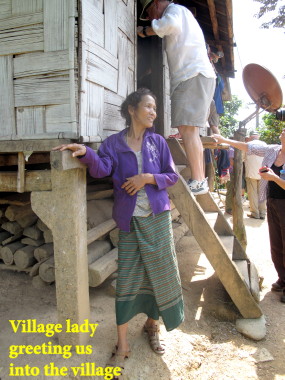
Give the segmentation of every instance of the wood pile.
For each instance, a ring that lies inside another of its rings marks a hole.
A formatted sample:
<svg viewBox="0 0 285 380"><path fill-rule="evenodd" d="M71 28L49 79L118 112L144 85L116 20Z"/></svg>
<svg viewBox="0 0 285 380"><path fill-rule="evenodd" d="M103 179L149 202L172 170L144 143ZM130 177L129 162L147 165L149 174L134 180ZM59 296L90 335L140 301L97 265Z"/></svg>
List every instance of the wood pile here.
<svg viewBox="0 0 285 380"><path fill-rule="evenodd" d="M6 269L27 272L32 278L32 282L35 287L40 288L55 282L55 273L54 250L52 232L37 216L32 209L29 199L22 202L16 202L10 197L5 205L5 198L0 200L0 269ZM87 230L89 286L96 287L103 283L110 275L117 271L118 247L119 231L115 223L112 218L112 209L113 205L112 192L109 188L102 190L102 184L91 188L87 195ZM174 236L175 244L189 230L184 223L179 220L180 216L177 210L173 206L172 215ZM17 199L17 193L14 198Z"/></svg>

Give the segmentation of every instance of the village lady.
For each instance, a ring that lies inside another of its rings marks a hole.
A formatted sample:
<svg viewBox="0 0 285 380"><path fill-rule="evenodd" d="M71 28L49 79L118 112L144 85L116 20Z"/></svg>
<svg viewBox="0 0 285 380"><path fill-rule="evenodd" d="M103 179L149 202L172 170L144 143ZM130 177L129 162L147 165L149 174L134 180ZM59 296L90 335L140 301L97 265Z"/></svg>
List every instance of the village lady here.
<svg viewBox="0 0 285 380"><path fill-rule="evenodd" d="M282 173L285 169L285 129L282 130L280 137L281 145L274 144L268 145L258 145L253 142L246 143L225 138L216 134L212 135L218 143L226 143L249 154L253 154L264 157L262 164L265 168L259 172L261 179L259 187L259 201L261 202L267 199L267 214L270 242L272 260L278 275L277 281L272 284L272 291L283 292L280 298L281 302L285 302L285 179L280 178Z"/></svg>
<svg viewBox="0 0 285 380"><path fill-rule="evenodd" d="M87 164L91 176L99 178L111 175L113 180L114 198L113 217L120 230L118 252L118 274L116 296L116 315L118 340L109 364L124 368L124 361L131 354L127 336L128 322L139 313L144 313L148 316L143 329L148 335L150 345L153 351L161 356L165 351L159 340L159 316L161 316L167 330L169 331L177 327L184 320L184 313L181 286L173 240L169 198L166 189L176 183L178 177L165 139L153 131L153 123L156 117L156 98L148 89L139 89L128 96L121 106L121 115L126 121L127 128L122 131L107 138L102 144L97 155L91 148L78 144L63 145L53 149L62 151L68 149L73 151L73 157L78 157L80 161Z"/></svg>

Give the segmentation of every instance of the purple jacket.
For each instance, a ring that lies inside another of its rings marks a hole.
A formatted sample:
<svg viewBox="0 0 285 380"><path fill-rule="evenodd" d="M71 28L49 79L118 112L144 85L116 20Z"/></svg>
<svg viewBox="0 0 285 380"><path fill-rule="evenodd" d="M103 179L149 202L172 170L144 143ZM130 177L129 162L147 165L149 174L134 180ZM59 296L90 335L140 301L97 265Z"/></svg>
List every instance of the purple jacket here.
<svg viewBox="0 0 285 380"><path fill-rule="evenodd" d="M137 195L131 196L121 187L128 177L138 174L138 166L136 157L134 152L130 149L125 140L125 136L128 129L124 130L107 138L101 145L97 155L91 148L87 147L86 155L79 160L88 165L89 172L92 177L99 178L105 177L111 175L113 180L114 194L114 198L113 217L120 229L126 231L130 231L130 221L134 211L137 197ZM151 130L146 129L143 139L142 147L143 165L142 173L150 173L154 175L157 185L145 185L145 190L147 194L153 213L158 214L166 210L170 210L170 204L166 188L173 185L177 182L178 178L172 158L167 144L164 138Z"/></svg>

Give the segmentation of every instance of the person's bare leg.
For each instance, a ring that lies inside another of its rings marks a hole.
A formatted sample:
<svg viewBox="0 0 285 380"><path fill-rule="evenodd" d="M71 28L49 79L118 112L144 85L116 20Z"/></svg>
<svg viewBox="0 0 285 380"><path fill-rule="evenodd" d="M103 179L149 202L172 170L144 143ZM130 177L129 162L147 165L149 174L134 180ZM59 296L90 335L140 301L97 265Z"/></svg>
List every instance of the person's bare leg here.
<svg viewBox="0 0 285 380"><path fill-rule="evenodd" d="M148 317L148 318L145 324L146 327L153 327L159 324L159 321L157 320L151 319L153 318Z"/></svg>
<svg viewBox="0 0 285 380"><path fill-rule="evenodd" d="M129 345L127 340L128 324L129 323L124 323L126 324L118 325L117 325L118 343L117 341L118 352L124 352L129 351Z"/></svg>
<svg viewBox="0 0 285 380"><path fill-rule="evenodd" d="M178 129L182 137L183 142L188 162L191 172L191 179L201 181L205 178L204 171L203 158L204 160L203 153L203 146L199 134L199 128L192 126L179 126Z"/></svg>

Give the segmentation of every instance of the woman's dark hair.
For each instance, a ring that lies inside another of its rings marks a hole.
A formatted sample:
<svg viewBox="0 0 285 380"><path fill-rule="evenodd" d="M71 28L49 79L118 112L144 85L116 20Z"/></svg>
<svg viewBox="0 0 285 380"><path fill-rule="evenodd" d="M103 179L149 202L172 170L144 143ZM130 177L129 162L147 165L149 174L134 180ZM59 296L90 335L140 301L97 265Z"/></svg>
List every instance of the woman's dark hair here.
<svg viewBox="0 0 285 380"><path fill-rule="evenodd" d="M145 88L139 88L138 90L128 95L126 99L124 101L121 106L120 112L122 117L126 120L126 125L129 126L131 125L131 117L129 113L128 108L130 106L134 107L135 110L141 101L144 96L149 95L153 97L156 102L156 97L149 89Z"/></svg>

